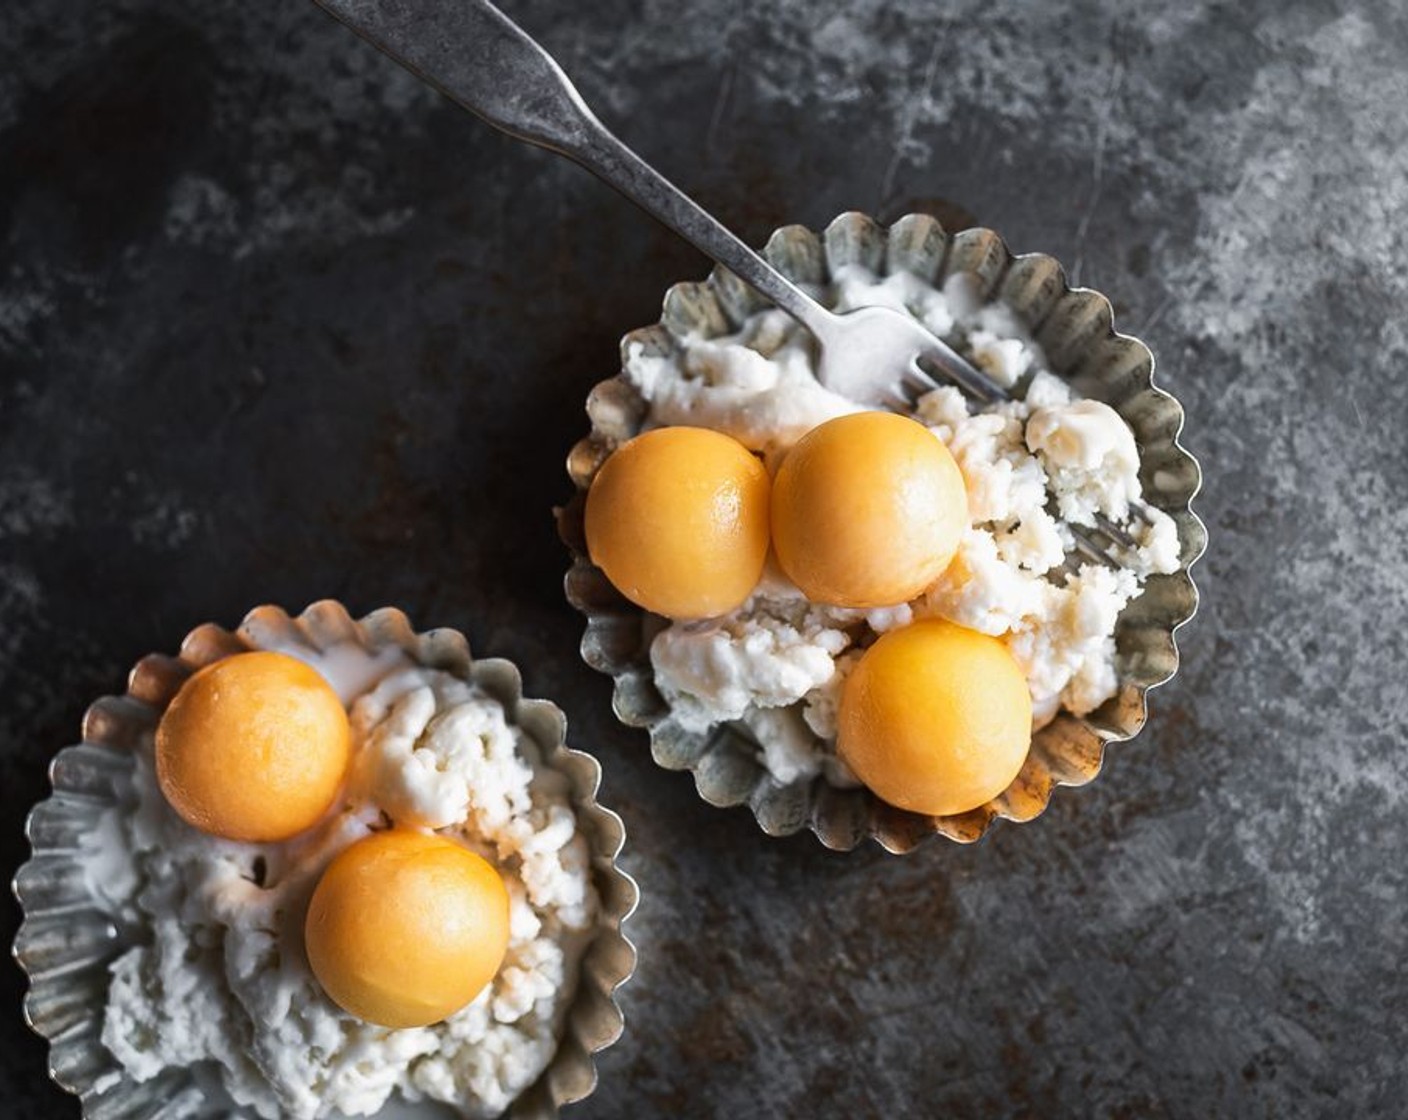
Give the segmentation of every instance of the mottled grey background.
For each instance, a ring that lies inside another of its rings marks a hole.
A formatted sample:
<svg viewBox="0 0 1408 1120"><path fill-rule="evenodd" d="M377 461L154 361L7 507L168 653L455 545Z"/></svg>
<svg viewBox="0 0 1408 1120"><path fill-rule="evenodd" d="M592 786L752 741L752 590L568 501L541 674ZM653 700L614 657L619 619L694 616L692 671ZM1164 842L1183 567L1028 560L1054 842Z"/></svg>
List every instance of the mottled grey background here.
<svg viewBox="0 0 1408 1120"><path fill-rule="evenodd" d="M918 205L971 214L1113 296L1119 326L1145 337L1189 414L1186 443L1204 462L1211 549L1197 570L1206 605L1181 638L1185 670L1154 698L1152 724L1084 791L1063 791L1035 824L1000 828L973 850L933 842L906 859L763 838L746 812L711 810L609 714L609 683L580 664L550 507L570 494L561 459L584 428L583 394L614 369L617 336L654 319L667 284L704 273L705 261L573 166L506 140L440 101L304 2L6 0L0 26L0 876L23 860L22 819L90 698L120 688L128 665L207 618L233 625L251 604L341 597L357 610L399 604L421 623L464 627L477 649L518 659L530 689L565 705L578 743L600 755L645 899L631 927L642 965L623 995L629 1033L603 1057L601 1090L572 1116L1401 1116L1408 1078L1401 1056L1408 828L1408 560L1408 21L1403 4L1090 2L504 0L555 51L609 124L752 240L789 220L820 225L847 207L892 216ZM19 970L0 964L0 1113L75 1118L76 1106L46 1083L44 1047L21 1024ZM0 903L0 943L11 940L17 910Z"/></svg>

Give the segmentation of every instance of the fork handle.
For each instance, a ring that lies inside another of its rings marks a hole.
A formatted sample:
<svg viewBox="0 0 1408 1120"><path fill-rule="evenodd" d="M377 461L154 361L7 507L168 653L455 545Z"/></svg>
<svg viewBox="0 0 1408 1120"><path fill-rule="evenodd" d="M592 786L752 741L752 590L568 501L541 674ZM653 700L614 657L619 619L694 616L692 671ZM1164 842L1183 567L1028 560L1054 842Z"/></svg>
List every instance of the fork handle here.
<svg viewBox="0 0 1408 1120"><path fill-rule="evenodd" d="M833 316L635 153L600 122L555 60L535 41L488 0L315 0L322 8L459 105L512 136L563 155L579 163L757 290L823 340Z"/></svg>

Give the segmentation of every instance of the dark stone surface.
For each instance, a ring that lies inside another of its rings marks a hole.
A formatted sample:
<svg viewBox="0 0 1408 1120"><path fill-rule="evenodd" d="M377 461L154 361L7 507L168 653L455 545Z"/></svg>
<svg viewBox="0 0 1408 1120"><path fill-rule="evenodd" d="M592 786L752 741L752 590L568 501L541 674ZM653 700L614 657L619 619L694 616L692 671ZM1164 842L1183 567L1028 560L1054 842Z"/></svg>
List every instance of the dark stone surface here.
<svg viewBox="0 0 1408 1120"><path fill-rule="evenodd" d="M1204 461L1211 549L1199 569L1206 610L1183 635L1184 672L1154 698L1151 726L1085 791L1063 791L1038 823L1001 827L973 850L933 842L909 857L826 854L810 836L768 841L744 811L719 812L698 801L688 778L654 769L643 736L612 721L608 682L581 665L549 508L571 492L560 462L583 427L586 389L614 371L617 336L655 318L664 287L706 271L701 258L574 167L503 138L450 108L307 4L9 1L0 15L0 780L0 876L23 859L22 818L91 698L120 688L127 666L207 618L233 624L251 604L340 597L356 610L400 604L420 623L462 626L478 649L519 660L530 691L562 702L578 741L606 764L604 799L624 816L644 901L631 927L642 965L623 995L629 1033L603 1057L601 1089L572 1115L1393 1116L1402 1111L1408 708L1408 438L1408 18L1401 3L1115 3L749 1L515 0L507 8L547 42L610 124L750 239L788 220L819 225L849 206L891 217L922 200L951 199L1024 249L1049 251L1116 300L1119 325L1146 338L1190 414L1186 442ZM0 965L0 1113L75 1118L78 1108L46 1082L44 1048L21 1024L19 970ZM0 943L11 939L18 911L0 903Z"/></svg>

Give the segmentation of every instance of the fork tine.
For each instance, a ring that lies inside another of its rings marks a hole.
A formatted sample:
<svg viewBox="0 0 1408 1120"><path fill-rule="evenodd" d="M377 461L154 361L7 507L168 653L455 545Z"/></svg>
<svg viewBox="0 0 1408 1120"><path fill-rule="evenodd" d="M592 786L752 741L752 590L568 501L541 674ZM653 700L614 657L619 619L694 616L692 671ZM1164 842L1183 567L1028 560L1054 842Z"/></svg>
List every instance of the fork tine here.
<svg viewBox="0 0 1408 1120"><path fill-rule="evenodd" d="M941 386L915 367L912 366L887 393L882 396L881 403L890 411L905 414L911 414L915 411L919 398Z"/></svg>
<svg viewBox="0 0 1408 1120"><path fill-rule="evenodd" d="M958 388L967 395L989 403L1009 401L1014 398L1007 390L950 347L940 341L938 346L916 356L910 367L910 377L930 391L939 387L936 376ZM1124 530L1106 518L1098 517L1096 527L1115 542L1130 548L1138 548L1138 542ZM1129 504L1130 514L1147 524L1152 524L1152 519L1146 506L1141 502L1136 501ZM1106 562L1118 565L1107 557Z"/></svg>
<svg viewBox="0 0 1408 1120"><path fill-rule="evenodd" d="M909 415L914 411L915 401L904 395L899 389L885 394L881 402L887 411L904 415Z"/></svg>
<svg viewBox="0 0 1408 1120"><path fill-rule="evenodd" d="M941 383L928 374L916 358L910 365L901 379L901 383L907 388L913 389L920 394L936 390L941 387Z"/></svg>
<svg viewBox="0 0 1408 1120"><path fill-rule="evenodd" d="M1010 400L1010 396L1003 387L949 347L943 345L942 349L932 349L917 356L914 364L926 374L941 377L970 396L989 402L998 402Z"/></svg>
<svg viewBox="0 0 1408 1120"><path fill-rule="evenodd" d="M1138 542L1124 529L1101 513L1096 513L1094 517L1096 528L1107 537L1116 543L1127 548L1138 548ZM1133 503L1131 503L1131 511L1133 508Z"/></svg>
<svg viewBox="0 0 1408 1120"><path fill-rule="evenodd" d="M944 346L942 350L927 351L916 356L894 392L887 394L887 406L893 411L913 413L919 397L941 387L940 379L956 387L968 397L991 403L1012 400L1011 395L1000 385L952 349ZM1066 523L1074 541L1073 552L1085 559L1115 570L1121 569L1124 565L1095 539L1098 533L1113 544L1136 550L1140 543L1123 527L1104 515L1096 513L1094 526L1089 529ZM1147 524L1152 524L1152 519L1142 502L1129 502L1129 514ZM1069 556L1065 568L1071 575L1079 568Z"/></svg>
<svg viewBox="0 0 1408 1120"><path fill-rule="evenodd" d="M1080 527L1067 524L1074 541L1074 550L1087 559L1117 571L1123 566L1116 559L1098 545L1085 530Z"/></svg>
<svg viewBox="0 0 1408 1120"><path fill-rule="evenodd" d="M1153 525L1153 520L1149 507L1141 501L1133 501L1129 503L1130 513L1147 525Z"/></svg>

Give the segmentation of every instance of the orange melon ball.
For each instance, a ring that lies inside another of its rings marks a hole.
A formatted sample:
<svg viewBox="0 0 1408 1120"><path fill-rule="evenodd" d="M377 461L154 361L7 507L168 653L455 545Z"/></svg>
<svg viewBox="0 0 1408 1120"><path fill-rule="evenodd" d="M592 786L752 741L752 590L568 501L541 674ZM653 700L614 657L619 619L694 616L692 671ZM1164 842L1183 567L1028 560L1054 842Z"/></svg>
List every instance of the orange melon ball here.
<svg viewBox="0 0 1408 1120"><path fill-rule="evenodd" d="M862 412L835 418L811 430L789 451L774 480L771 522L774 550L785 573L813 601L851 608L894 606L914 598L942 574L955 553L968 522L967 496L961 472L945 445L923 425L906 417L886 412Z"/></svg>
<svg viewBox="0 0 1408 1120"><path fill-rule="evenodd" d="M585 508L586 541L591 559L624 596L648 610L675 619L709 618L741 605L760 579L768 550L770 478L759 460L734 439L715 431L688 427L669 427L649 431L624 444L606 459L591 484Z"/></svg>
<svg viewBox="0 0 1408 1120"><path fill-rule="evenodd" d="M157 780L168 802L184 820L203 831L234 840L261 842L284 840L316 824L339 793L349 761L350 727L341 699L315 669L286 654L261 651L232 655L203 668L185 682L164 713L154 738Z"/></svg>
<svg viewBox="0 0 1408 1120"><path fill-rule="evenodd" d="M924 620L884 634L867 650L844 684L839 711L837 749L840 757L866 786L892 805L926 815L940 816L962 813L982 805L1005 790L1022 768L1031 743L1032 705L1028 684L1011 654L1000 640L943 620Z"/></svg>
<svg viewBox="0 0 1408 1120"><path fill-rule="evenodd" d="M306 949L310 966L328 996L343 1009L369 1022L397 1029L436 1023L469 1004L498 972L509 940L509 897L500 873L482 857L441 836L395 829L374 834L345 849L329 864L312 896L305 924Z"/></svg>

